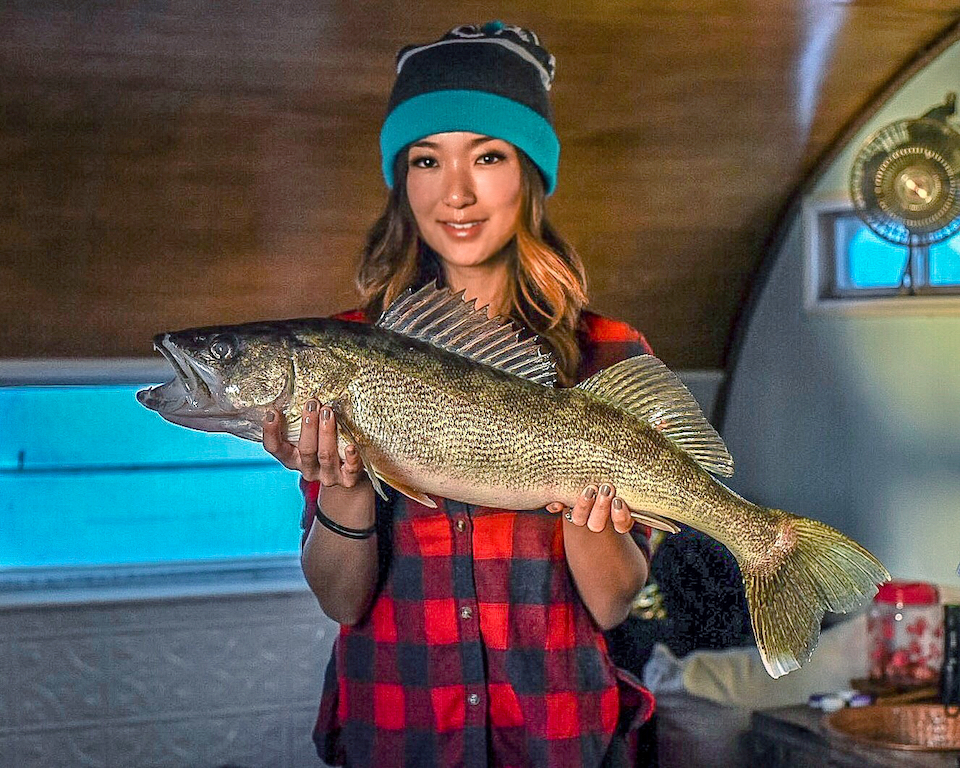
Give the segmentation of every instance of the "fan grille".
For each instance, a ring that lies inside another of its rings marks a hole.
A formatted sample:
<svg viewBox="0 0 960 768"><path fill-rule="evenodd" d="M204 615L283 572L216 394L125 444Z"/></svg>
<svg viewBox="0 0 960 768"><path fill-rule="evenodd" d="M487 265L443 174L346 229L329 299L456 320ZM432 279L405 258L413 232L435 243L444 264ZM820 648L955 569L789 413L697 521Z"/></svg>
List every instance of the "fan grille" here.
<svg viewBox="0 0 960 768"><path fill-rule="evenodd" d="M850 180L850 191L858 215L877 235L894 243L919 246L932 244L948 238L960 230L960 135L944 122L927 118L895 122L882 128L866 141L855 159Z"/></svg>

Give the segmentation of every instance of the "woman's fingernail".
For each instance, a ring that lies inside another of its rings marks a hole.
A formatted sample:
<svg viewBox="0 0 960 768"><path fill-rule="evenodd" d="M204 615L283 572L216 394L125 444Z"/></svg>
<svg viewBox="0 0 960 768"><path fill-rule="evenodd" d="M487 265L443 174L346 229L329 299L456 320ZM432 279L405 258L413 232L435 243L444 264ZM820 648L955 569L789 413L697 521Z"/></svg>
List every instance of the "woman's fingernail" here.
<svg viewBox="0 0 960 768"><path fill-rule="evenodd" d="M307 403L306 410L311 413L317 411L318 403L314 400L309 400Z"/></svg>
<svg viewBox="0 0 960 768"><path fill-rule="evenodd" d="M584 498L588 499L593 499L596 495L597 491L594 487L590 486L585 489L582 494Z"/></svg>
<svg viewBox="0 0 960 768"><path fill-rule="evenodd" d="M623 501L619 498L614 498L612 505L613 509L617 510L621 510L623 507Z"/></svg>
<svg viewBox="0 0 960 768"><path fill-rule="evenodd" d="M270 424L276 420L276 414L273 410L268 410L265 416L265 421Z"/></svg>
<svg viewBox="0 0 960 768"><path fill-rule="evenodd" d="M609 496L612 490L610 485L605 484L601 486L599 493L603 496Z"/></svg>
<svg viewBox="0 0 960 768"><path fill-rule="evenodd" d="M321 410L321 417L322 421L326 422L330 420L333 414L332 409L326 407Z"/></svg>

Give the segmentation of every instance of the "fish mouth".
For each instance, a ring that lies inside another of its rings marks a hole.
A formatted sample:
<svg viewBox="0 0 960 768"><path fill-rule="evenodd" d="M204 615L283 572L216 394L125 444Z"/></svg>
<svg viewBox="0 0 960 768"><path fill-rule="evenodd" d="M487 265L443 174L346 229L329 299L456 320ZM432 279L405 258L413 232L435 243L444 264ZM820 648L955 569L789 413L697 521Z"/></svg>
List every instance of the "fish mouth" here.
<svg viewBox="0 0 960 768"><path fill-rule="evenodd" d="M182 352L170 339L170 334L163 334L155 339L154 346L170 364L176 376L168 382L138 391L136 396L139 402L148 409L155 411L165 419L182 426L205 431L237 431L238 426L255 426L236 409L226 405L223 381L216 371ZM254 431L259 432L259 424Z"/></svg>

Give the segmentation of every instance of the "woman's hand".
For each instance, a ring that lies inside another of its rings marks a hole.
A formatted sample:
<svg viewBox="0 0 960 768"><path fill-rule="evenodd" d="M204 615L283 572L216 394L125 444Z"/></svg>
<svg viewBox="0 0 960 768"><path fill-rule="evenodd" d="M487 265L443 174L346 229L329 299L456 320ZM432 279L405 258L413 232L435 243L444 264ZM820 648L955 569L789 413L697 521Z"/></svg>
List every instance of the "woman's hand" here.
<svg viewBox="0 0 960 768"><path fill-rule="evenodd" d="M298 470L306 481L318 481L323 485L321 497L324 517L340 526L362 532L374 524L376 511L373 486L366 475L359 452L352 444L346 447L344 460L339 457L336 418L331 408L310 399L304 410L298 442L295 446L286 440L282 430L282 415L274 411L268 412L263 421L263 447L287 468ZM344 536L325 524L310 524L301 549L301 564L307 582L327 615L342 624L353 625L364 616L373 598L378 571L376 538L371 536L358 539Z"/></svg>
<svg viewBox="0 0 960 768"><path fill-rule="evenodd" d="M648 574L648 563L645 555L631 536L622 536L634 526L628 506L618 497L612 484L602 483L599 487L591 485L584 488L570 509L560 502L550 503L546 508L553 513L563 512L571 527L564 526L563 539L566 560L577 591L591 615L601 629L608 630L622 622L628 614L634 598L645 582Z"/></svg>
<svg viewBox="0 0 960 768"><path fill-rule="evenodd" d="M282 416L274 410L268 411L262 423L264 448L287 468L298 470L307 481L319 481L325 487L340 486L348 489L368 481L359 452L352 443L345 448L345 458L341 460L338 449L336 418L330 406L320 406L316 400L309 400L306 405L302 419L300 436L296 445L291 444L282 436Z"/></svg>
<svg viewBox="0 0 960 768"><path fill-rule="evenodd" d="M567 520L577 526L585 526L591 531L600 532L605 529L608 521L612 522L614 529L619 533L628 533L634 524L628 506L617 496L615 486L604 483L598 488L594 486L587 486L578 497L573 507L568 510L562 502L555 502L547 505L546 509L553 514L564 512Z"/></svg>

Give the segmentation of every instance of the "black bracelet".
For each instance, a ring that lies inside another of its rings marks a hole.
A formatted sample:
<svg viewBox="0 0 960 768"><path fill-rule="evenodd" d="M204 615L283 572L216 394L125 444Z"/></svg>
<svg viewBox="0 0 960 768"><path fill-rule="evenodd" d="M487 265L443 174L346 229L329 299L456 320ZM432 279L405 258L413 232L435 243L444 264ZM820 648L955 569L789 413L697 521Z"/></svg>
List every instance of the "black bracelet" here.
<svg viewBox="0 0 960 768"><path fill-rule="evenodd" d="M319 522L326 528L339 535L350 539L361 540L371 537L376 531L376 524L372 525L368 528L364 529L357 529L344 526L328 518L322 511L318 502L315 511L315 518Z"/></svg>

